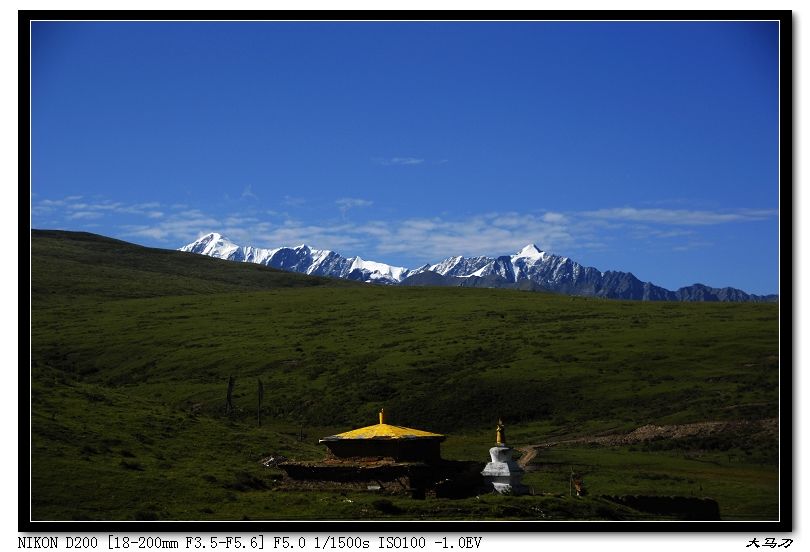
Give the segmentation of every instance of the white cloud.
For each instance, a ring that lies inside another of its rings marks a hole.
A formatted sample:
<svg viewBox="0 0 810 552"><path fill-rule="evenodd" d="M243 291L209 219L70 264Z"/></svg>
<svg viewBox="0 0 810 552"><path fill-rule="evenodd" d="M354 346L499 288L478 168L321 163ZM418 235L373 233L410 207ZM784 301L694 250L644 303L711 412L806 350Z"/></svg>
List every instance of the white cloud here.
<svg viewBox="0 0 810 552"><path fill-rule="evenodd" d="M58 200L45 199L32 204L32 214L36 216L61 214L68 220L97 219L112 213L137 215L152 218L160 218L165 214L158 209L162 207L159 202L140 203L129 205L108 200L102 200L93 202L87 201L81 202L82 195L72 195Z"/></svg>
<svg viewBox="0 0 810 552"><path fill-rule="evenodd" d="M224 224L230 226L240 226L259 222L259 219L253 217L249 217L241 216L237 213L238 214L232 214L224 218L223 221Z"/></svg>
<svg viewBox="0 0 810 552"><path fill-rule="evenodd" d="M359 255L386 262L396 262L395 257L412 259L414 266L426 262L434 262L451 255L498 255L514 253L530 242L547 251L573 256L589 250L607 250L618 247L665 247L678 251L711 246L712 235L704 228L713 225L769 220L777 216L776 210L756 209L729 209L721 211L621 207L575 212L542 211L530 213L512 211L484 213L466 216L425 217L388 220L376 219L359 223L345 219L347 210L373 206L373 201L361 198L343 197L334 202L344 216L308 223L278 212L229 213L221 216L177 204L167 208L156 202L131 204L104 200L89 202L76 195L59 199L43 199L32 204L35 225L61 226L67 222L84 227L90 222L102 221L110 233L124 237L145 238L173 247L179 247L210 231L219 231L240 244L267 247L293 246L303 243L319 248L331 249L347 256ZM123 218L113 214L127 214Z"/></svg>
<svg viewBox="0 0 810 552"><path fill-rule="evenodd" d="M295 207L300 206L306 203L306 201L304 198L285 195L282 200L282 205Z"/></svg>
<svg viewBox="0 0 810 552"><path fill-rule="evenodd" d="M778 210L768 210L742 209L724 211L687 210L679 209L638 209L630 207L602 209L579 213L585 217L609 221L642 222L656 224L664 224L682 226L709 225L727 223L765 220L777 216Z"/></svg>
<svg viewBox="0 0 810 552"><path fill-rule="evenodd" d="M224 225L220 219L207 215L199 210L193 209L171 214L159 222L150 224L128 224L122 226L122 236L135 236L148 237L158 241L183 244L193 241L194 237L220 228Z"/></svg>
<svg viewBox="0 0 810 552"><path fill-rule="evenodd" d="M363 199L355 198L342 198L335 201L339 207L347 209L357 207L367 207L372 205L374 203L372 201Z"/></svg>
<svg viewBox="0 0 810 552"><path fill-rule="evenodd" d="M574 245L575 240L569 229L558 221L545 221L542 216L512 213L489 213L456 220L434 219L410 219L393 226L388 233L376 235L377 249L382 253L396 253L426 260L436 260L451 255L496 255L514 253L529 243L535 243L547 250L563 250ZM594 237L582 230L577 238Z"/></svg>
<svg viewBox="0 0 810 552"><path fill-rule="evenodd" d="M67 220L92 219L101 218L103 215L100 213L93 211L77 211L67 215Z"/></svg>
<svg viewBox="0 0 810 552"><path fill-rule="evenodd" d="M258 197L254 194L252 190L252 187L249 183L244 189L241 195L242 200L243 199L258 199Z"/></svg>
<svg viewBox="0 0 810 552"><path fill-rule="evenodd" d="M563 214L554 212L546 212L543 216L543 221L550 223L559 223L566 222L567 218Z"/></svg>
<svg viewBox="0 0 810 552"><path fill-rule="evenodd" d="M400 166L417 165L425 163L425 159L413 157L393 157L391 158L375 158L375 161L382 165L389 166L393 166L398 165Z"/></svg>
<svg viewBox="0 0 810 552"><path fill-rule="evenodd" d="M336 205L338 205L340 211L343 218L345 218L346 213L352 208L365 207L370 207L373 203L372 201L363 199L355 198L342 198L335 201Z"/></svg>
<svg viewBox="0 0 810 552"><path fill-rule="evenodd" d="M681 252L690 251L694 249L712 246L713 244L707 241L692 241L685 243L672 247L672 251Z"/></svg>

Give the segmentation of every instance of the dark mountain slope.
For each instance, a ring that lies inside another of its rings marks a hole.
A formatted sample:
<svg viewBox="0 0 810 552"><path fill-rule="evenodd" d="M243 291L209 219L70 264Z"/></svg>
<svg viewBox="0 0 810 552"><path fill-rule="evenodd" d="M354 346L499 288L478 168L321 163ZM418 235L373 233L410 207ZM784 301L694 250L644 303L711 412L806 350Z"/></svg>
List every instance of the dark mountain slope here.
<svg viewBox="0 0 810 552"><path fill-rule="evenodd" d="M31 239L32 299L36 302L81 296L117 298L129 298L260 290L295 287L358 285L345 281L286 272L255 264L230 262L203 256L171 250L144 247L90 233L49 230L32 230Z"/></svg>

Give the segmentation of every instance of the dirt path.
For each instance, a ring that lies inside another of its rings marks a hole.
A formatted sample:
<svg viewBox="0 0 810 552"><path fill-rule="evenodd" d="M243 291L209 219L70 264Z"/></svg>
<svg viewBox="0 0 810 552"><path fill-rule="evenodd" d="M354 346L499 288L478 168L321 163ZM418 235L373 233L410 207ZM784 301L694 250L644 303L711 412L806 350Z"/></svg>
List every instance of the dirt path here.
<svg viewBox="0 0 810 552"><path fill-rule="evenodd" d="M764 432L776 434L778 430L778 418L772 418L763 420L749 421L702 422L686 424L657 426L650 424L638 428L628 433L615 433L584 436L568 439L546 441L539 444L523 446L518 448L523 454L518 461L519 466L526 468L537 455L539 449L565 444L596 444L604 446L611 446L632 444L655 439L676 439L694 436L706 436L733 431L739 431L743 430L754 433Z"/></svg>
<svg viewBox="0 0 810 552"><path fill-rule="evenodd" d="M521 467L525 469L528 464L537 456L537 448L543 445L530 445L532 446L517 447L523 453L517 462Z"/></svg>

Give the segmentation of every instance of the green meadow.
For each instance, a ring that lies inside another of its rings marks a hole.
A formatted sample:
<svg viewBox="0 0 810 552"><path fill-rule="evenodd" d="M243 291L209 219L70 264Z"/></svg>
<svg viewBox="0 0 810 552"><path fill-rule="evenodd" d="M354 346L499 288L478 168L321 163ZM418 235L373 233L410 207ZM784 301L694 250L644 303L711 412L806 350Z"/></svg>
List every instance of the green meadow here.
<svg viewBox="0 0 810 552"><path fill-rule="evenodd" d="M711 497L719 502L722 519L778 519L778 444L776 432L743 429L725 434L607 446L571 443L541 448L524 479L536 494L519 497L491 495L454 500L289 489L278 470L261 466L261 458L281 455L293 459L319 459L326 453L318 438L376 422L376 411L385 407L389 423L448 434L442 453L446 458L487 461L498 416L505 421L509 444L515 448L605 433L626 433L641 426L717 421L760 421L778 417L778 304L639 302L605 300L498 289L387 287L312 277L173 251L145 248L90 234L35 230L32 237L31 400L32 517L37 520L334 519L650 519L650 515L608 502L601 495L649 495ZM588 496L569 497L570 470L583 474ZM228 377L235 377L233 413L224 413ZM263 382L262 425L257 424L258 379Z"/></svg>

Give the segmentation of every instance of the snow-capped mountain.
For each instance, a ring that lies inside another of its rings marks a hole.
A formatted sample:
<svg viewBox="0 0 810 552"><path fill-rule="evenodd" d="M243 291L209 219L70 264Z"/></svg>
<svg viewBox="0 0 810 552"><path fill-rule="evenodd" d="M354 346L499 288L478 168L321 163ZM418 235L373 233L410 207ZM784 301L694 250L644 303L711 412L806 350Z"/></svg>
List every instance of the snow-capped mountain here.
<svg viewBox="0 0 810 552"><path fill-rule="evenodd" d="M453 256L435 264L427 264L415 269L394 266L357 257L346 258L333 251L313 249L306 245L266 249L238 245L217 233L210 233L183 247L179 250L228 260L261 264L275 268L312 275L333 277L365 282L386 284L476 287L495 287L550 291L563 294L623 299L687 301L777 301L776 295L761 296L751 295L734 288L714 288L698 284L671 291L648 282L642 282L631 273L613 271L601 272L596 268L584 266L568 258L543 251L533 244L529 244L514 255L493 258L484 256L471 257Z"/></svg>
<svg viewBox="0 0 810 552"><path fill-rule="evenodd" d="M359 257L346 258L332 251L315 249L303 244L296 247L283 247L275 249L264 249L247 246L239 246L218 233L210 233L195 241L180 248L180 250L233 261L250 262L288 271L304 273L309 275L334 277L366 282L390 284L398 284L412 272L403 267L398 267L372 261L367 261Z"/></svg>

